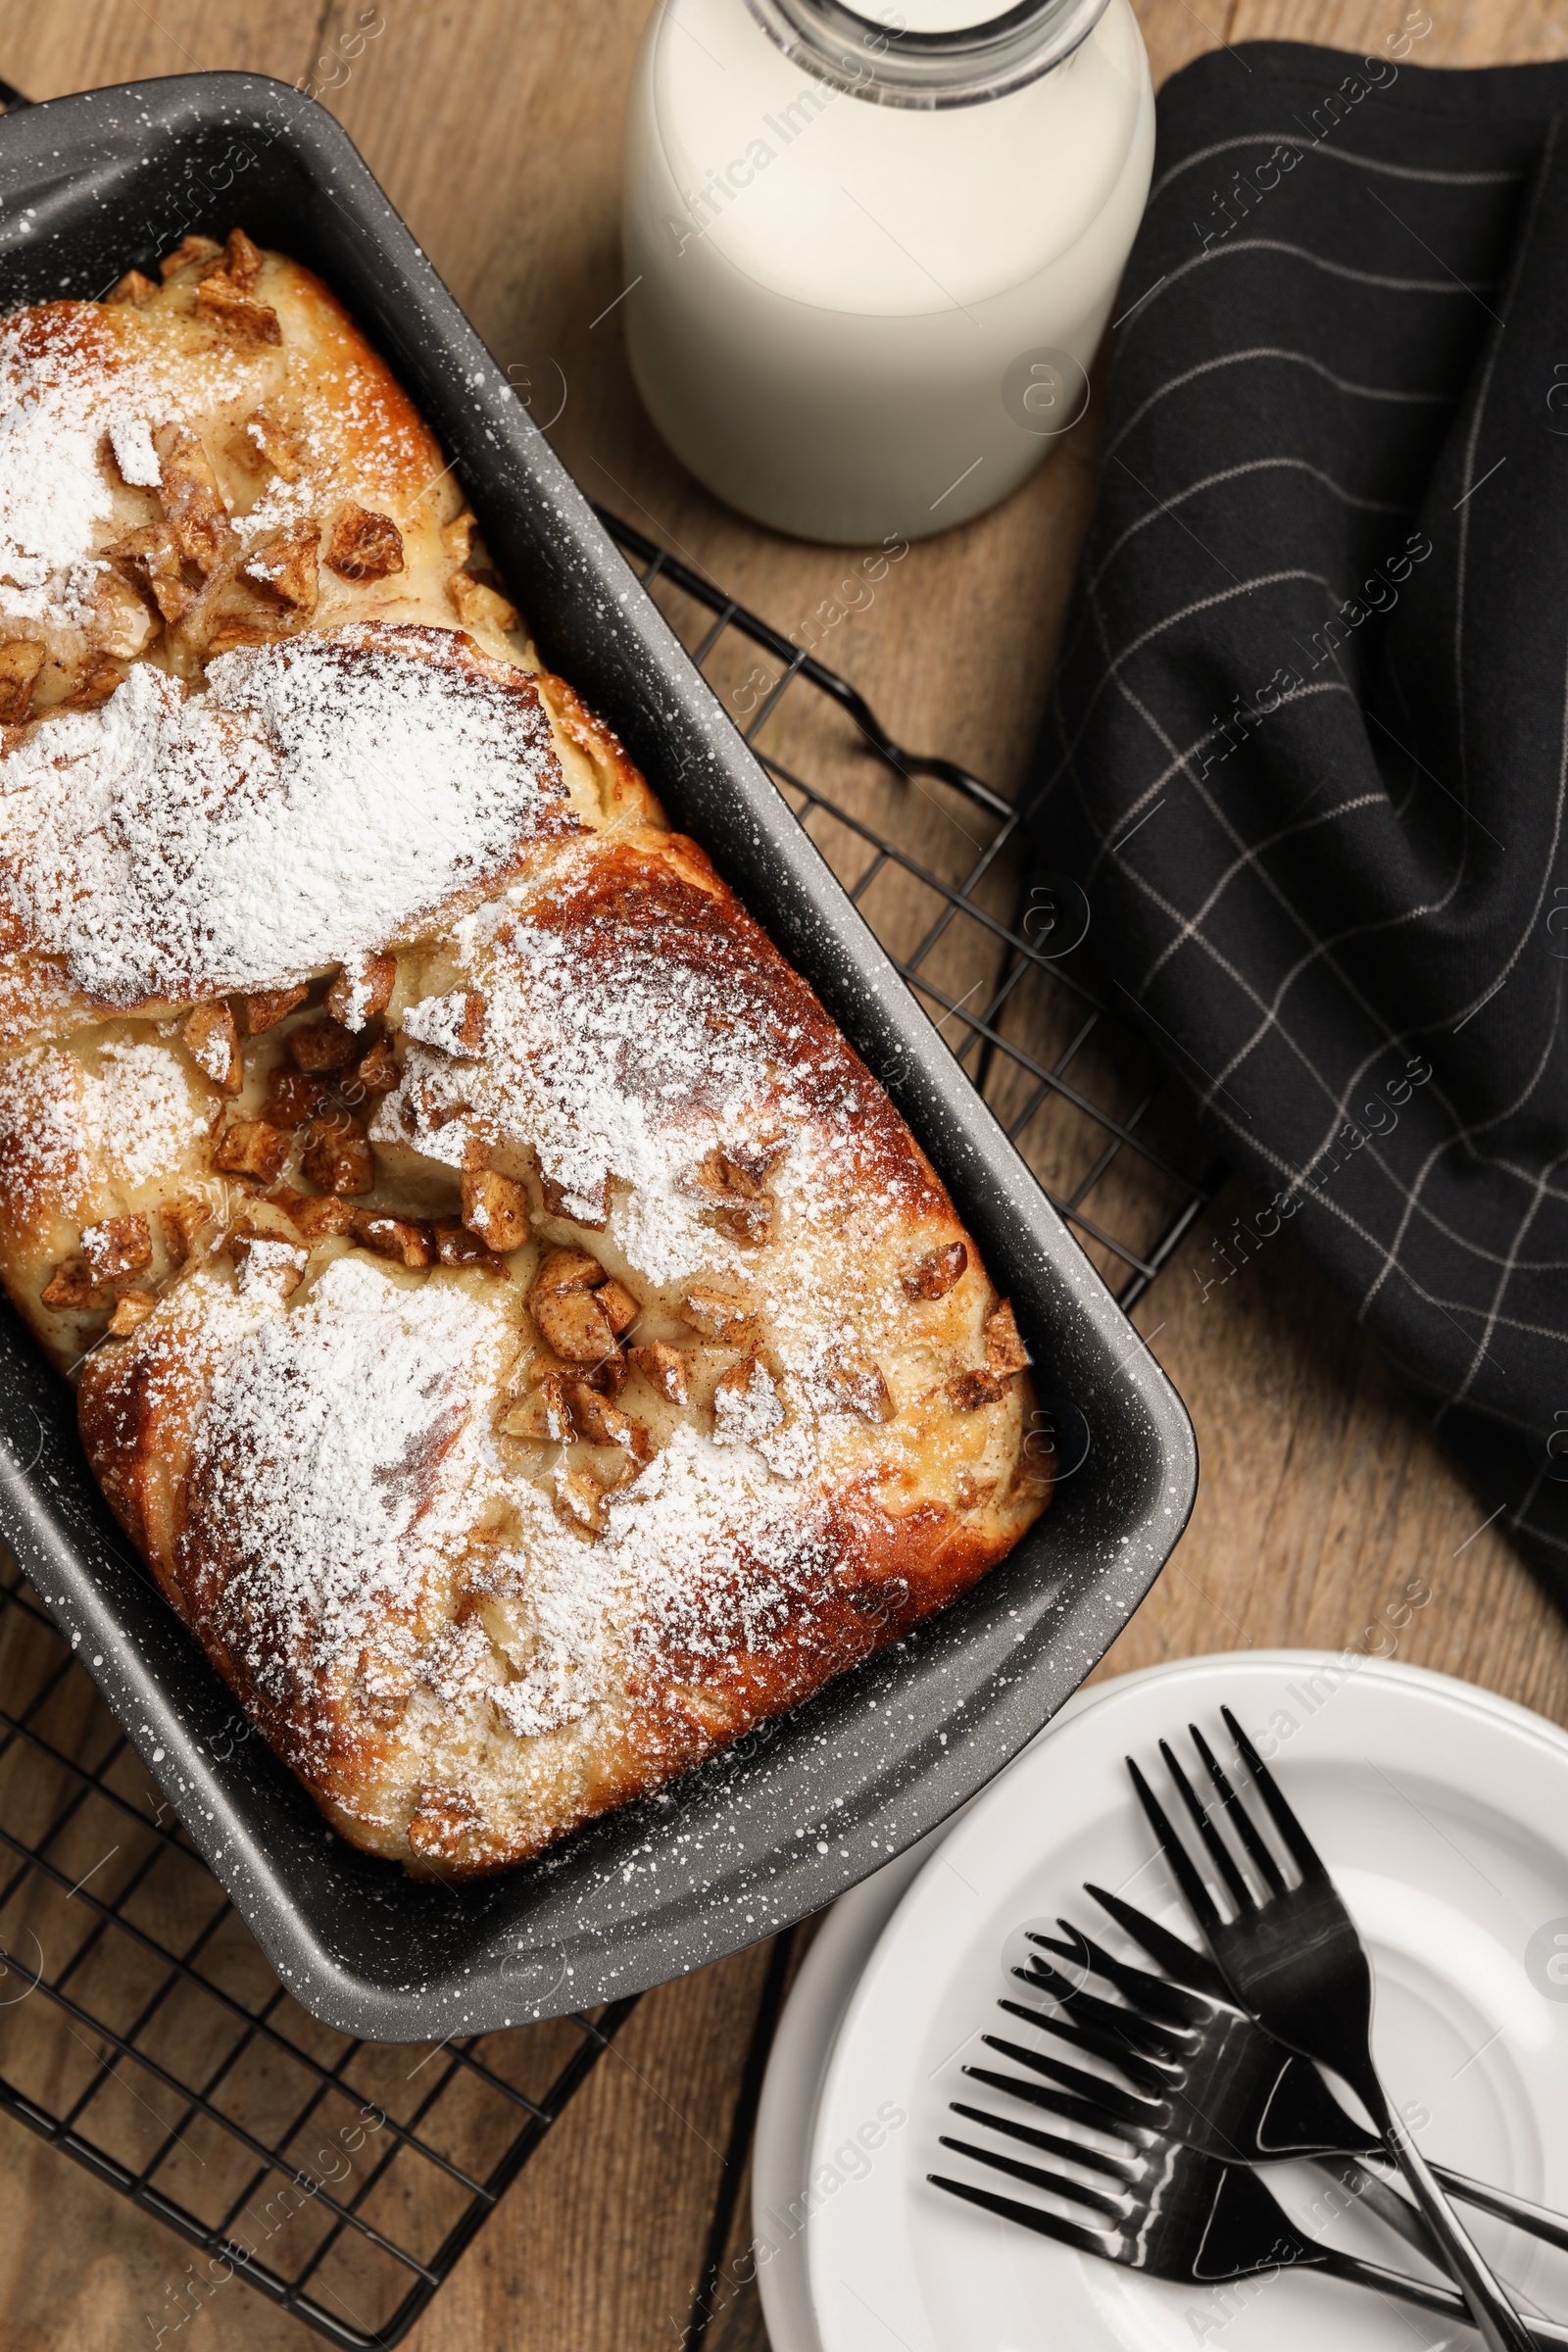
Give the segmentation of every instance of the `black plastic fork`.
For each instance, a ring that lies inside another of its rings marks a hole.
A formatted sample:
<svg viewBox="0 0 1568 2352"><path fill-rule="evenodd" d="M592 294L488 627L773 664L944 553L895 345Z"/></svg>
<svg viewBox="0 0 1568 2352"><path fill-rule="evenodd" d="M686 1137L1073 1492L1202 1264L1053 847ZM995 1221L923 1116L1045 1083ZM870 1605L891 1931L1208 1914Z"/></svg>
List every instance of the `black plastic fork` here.
<svg viewBox="0 0 1568 2352"><path fill-rule="evenodd" d="M973 2142L942 2134L943 2147L1054 2197L1066 2213L1002 2195L968 2181L932 2173L927 2179L947 2192L1074 2249L1169 2280L1207 2285L1305 2267L1402 2300L1453 2322L1470 2318L1465 2303L1450 2287L1416 2279L1300 2234L1256 2174L1134 2127L1111 2131L1115 2153L955 2101L955 2113L1090 2177L1086 2180ZM1547 2320L1529 2326L1518 2323L1525 2352L1557 2352L1568 2345L1568 2328ZM1018 2094L1029 2087L984 2077Z"/></svg>
<svg viewBox="0 0 1568 2352"><path fill-rule="evenodd" d="M1250 1814L1196 1725L1188 1728L1230 1825L1265 1890L1257 1897L1167 1741L1160 1752L1235 1912L1227 1920L1134 1759L1127 1760L1137 1791L1189 1908L1207 1941L1230 1995L1290 2049L1330 2068L1350 2085L1399 2167L1490 2352L1528 2352L1533 2334L1456 2215L1379 2079L1370 2046L1372 1973L1359 1936L1322 1862L1239 1721L1227 1706L1222 1717L1300 1878L1290 1886Z"/></svg>
<svg viewBox="0 0 1568 2352"><path fill-rule="evenodd" d="M1085 1889L1165 1973L1160 1977L1112 1957L1074 1925L1061 1920L1064 1942L1030 1932L1029 1941L1112 1984L1129 2006L1098 2005L1095 2022L1106 2040L1079 2042L1127 2071L1108 2037L1142 2021L1171 2027L1173 2001L1187 2001L1178 2054L1165 2062L1170 2074L1157 2111L1145 2119L1220 2158L1253 2163L1309 2153L1360 2197L1367 2177L1354 2159L1388 2152L1374 2133L1352 2122L1305 2061L1291 2054L1252 2018L1234 2008L1210 1960L1123 1898L1091 1885ZM1436 2163L1434 2173L1448 2193L1564 2250L1568 2250L1568 2217ZM1038 1982L1065 2010L1068 2024L1040 2020L1052 2033L1071 2041L1082 1989L1038 1961L1015 1973L1026 1983Z"/></svg>

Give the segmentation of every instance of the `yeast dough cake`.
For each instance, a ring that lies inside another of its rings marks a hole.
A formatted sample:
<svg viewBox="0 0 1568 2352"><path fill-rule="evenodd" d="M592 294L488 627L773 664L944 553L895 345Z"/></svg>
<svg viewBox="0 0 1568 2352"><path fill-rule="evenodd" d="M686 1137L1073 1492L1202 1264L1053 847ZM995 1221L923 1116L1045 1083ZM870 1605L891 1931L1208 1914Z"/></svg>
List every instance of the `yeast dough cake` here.
<svg viewBox="0 0 1568 2352"><path fill-rule="evenodd" d="M574 1824L661 1784L953 1599L1002 1557L1048 1501L1052 1454L1031 1429L1026 1350L939 1180L878 1085L693 842L676 834L613 737L537 659L433 438L386 369L317 279L235 230L224 247L197 237L101 302L54 302L0 321L0 1280L78 1394L90 1465L162 1588L271 1744L349 1840L420 1871L463 1876L527 1858Z"/></svg>

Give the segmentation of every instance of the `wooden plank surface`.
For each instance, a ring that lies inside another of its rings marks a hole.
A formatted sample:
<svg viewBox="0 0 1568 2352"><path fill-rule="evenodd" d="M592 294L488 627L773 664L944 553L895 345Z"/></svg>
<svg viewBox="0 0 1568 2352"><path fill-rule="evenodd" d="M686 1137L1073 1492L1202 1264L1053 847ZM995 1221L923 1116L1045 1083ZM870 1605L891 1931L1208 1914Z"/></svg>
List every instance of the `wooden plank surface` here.
<svg viewBox="0 0 1568 2352"><path fill-rule="evenodd" d="M122 77L222 66L315 78L496 354L554 410L551 437L583 487L788 630L802 626L845 573L845 552L788 543L722 511L670 460L639 410L624 368L618 316L600 317L621 287L617 220L622 95L650 0L276 0L246 8L220 0L0 0L0 74L35 98ZM1431 1595L1400 1638L1399 1655L1462 1675L1568 1722L1568 1633L1335 1298L1283 1235L1202 1304L1199 1275L1244 1197L1222 1196L1138 1309L1135 1318L1190 1404L1204 1475L1193 1525L1164 1577L1101 1672L1207 1649L1357 1643L1389 1599L1418 1578ZM702 2262L767 1954L750 1953L652 1995L410 2340L424 2352L638 2352L679 2343ZM868 608L835 628L823 656L854 678L908 744L948 753L1008 790L1020 780L1094 489L1094 415L1041 472L997 513L912 551ZM0 2128L8 2194L0 2205L0 2334L45 2352L151 2343L188 2258L172 2237L9 2122ZM1140 12L1157 79L1216 43L1285 36L1366 50L1397 25L1403 6L1328 0L1141 0ZM1411 62L1465 65L1568 55L1568 15L1550 0L1442 7ZM296 2325L231 2284L194 2321L211 2352L267 2352L307 2340ZM708 2340L715 2352L753 2352L764 2342L754 2290L727 2293ZM939 808L913 812L932 856L944 856L950 819ZM725 2258L746 2236L742 2201Z"/></svg>

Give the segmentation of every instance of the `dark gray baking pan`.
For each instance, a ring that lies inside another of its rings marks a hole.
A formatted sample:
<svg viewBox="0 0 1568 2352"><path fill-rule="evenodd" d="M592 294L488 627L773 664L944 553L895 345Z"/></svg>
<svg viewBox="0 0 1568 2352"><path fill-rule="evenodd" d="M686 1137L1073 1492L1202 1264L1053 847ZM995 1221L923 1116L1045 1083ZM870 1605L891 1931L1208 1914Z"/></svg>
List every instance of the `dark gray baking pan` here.
<svg viewBox="0 0 1568 2352"><path fill-rule="evenodd" d="M941 1821L996 1773L1074 1690L1141 1601L1183 1529L1197 1485L1196 1446L1178 1398L914 1002L330 115L280 82L212 72L102 90L21 111L0 122L0 308L103 290L131 263L149 267L190 228L222 235L234 221L318 270L379 346L458 463L498 562L550 658L619 731L679 821L699 838L886 1085L943 1176L1033 1345L1040 1386L1084 1416L1090 1449L1035 1532L964 1601L664 1792L575 1833L535 1862L457 1891L420 1884L348 1846L236 1715L232 1699L137 1564L84 1467L69 1395L9 1312L0 1326L0 1529L268 1955L303 2005L336 2029L377 2039L429 2039L550 2016L643 1988L715 1960L824 1905Z"/></svg>

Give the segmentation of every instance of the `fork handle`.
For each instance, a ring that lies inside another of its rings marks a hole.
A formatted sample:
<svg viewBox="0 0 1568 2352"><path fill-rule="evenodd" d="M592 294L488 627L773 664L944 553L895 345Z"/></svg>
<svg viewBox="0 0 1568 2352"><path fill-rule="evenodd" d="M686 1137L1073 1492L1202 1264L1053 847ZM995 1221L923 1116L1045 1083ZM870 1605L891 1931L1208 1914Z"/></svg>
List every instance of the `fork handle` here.
<svg viewBox="0 0 1568 2352"><path fill-rule="evenodd" d="M1530 2352L1536 2338L1460 2222L1401 2118L1391 2107L1367 2052L1366 2063L1348 2078L1368 2108L1398 2164L1489 2352Z"/></svg>
<svg viewBox="0 0 1568 2352"><path fill-rule="evenodd" d="M1568 2251L1568 2218L1504 2190L1486 2184L1439 2164L1432 2165L1433 2175L1448 2193L1545 2241Z"/></svg>
<svg viewBox="0 0 1568 2352"><path fill-rule="evenodd" d="M1393 2163L1386 2149L1357 2158L1334 2154L1315 2158L1318 2167L1343 2183L1359 2201L1430 2259L1439 2261L1427 2226L1418 2210L1386 2180L1370 2160L1375 2155L1382 2164ZM1432 2173L1447 2193L1557 2247L1568 2250L1568 2217L1434 2162Z"/></svg>
<svg viewBox="0 0 1568 2352"><path fill-rule="evenodd" d="M1314 2245L1313 2267L1345 2281L1366 2286L1448 2320L1474 2327L1478 2324L1461 2296L1452 2289L1423 2281L1338 2249ZM1568 2345L1568 2327L1545 2318L1528 2323L1521 2321L1524 2344L1535 2352L1558 2352Z"/></svg>

